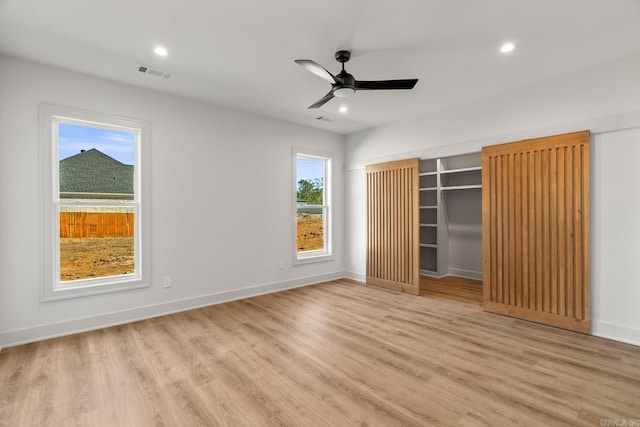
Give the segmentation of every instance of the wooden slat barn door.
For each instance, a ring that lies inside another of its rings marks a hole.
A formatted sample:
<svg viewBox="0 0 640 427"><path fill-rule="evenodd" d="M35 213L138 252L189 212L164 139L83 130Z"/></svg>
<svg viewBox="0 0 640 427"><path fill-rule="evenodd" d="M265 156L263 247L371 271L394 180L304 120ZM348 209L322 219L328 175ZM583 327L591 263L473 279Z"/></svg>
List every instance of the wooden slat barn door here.
<svg viewBox="0 0 640 427"><path fill-rule="evenodd" d="M418 295L419 289L419 186L418 179L419 158L366 166L367 188L367 252L366 283Z"/></svg>
<svg viewBox="0 0 640 427"><path fill-rule="evenodd" d="M567 134L487 147L482 149L483 211L483 305L485 310L589 334L590 326L589 254L589 131Z"/></svg>

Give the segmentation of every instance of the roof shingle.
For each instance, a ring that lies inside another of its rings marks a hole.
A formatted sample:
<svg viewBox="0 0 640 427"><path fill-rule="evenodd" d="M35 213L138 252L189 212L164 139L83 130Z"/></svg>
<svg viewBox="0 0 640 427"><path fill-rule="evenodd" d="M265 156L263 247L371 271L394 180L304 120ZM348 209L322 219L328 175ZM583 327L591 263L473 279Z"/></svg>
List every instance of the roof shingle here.
<svg viewBox="0 0 640 427"><path fill-rule="evenodd" d="M130 195L134 194L133 181L134 166L124 164L103 153L96 149L90 149L60 161L59 166L60 193L124 194Z"/></svg>

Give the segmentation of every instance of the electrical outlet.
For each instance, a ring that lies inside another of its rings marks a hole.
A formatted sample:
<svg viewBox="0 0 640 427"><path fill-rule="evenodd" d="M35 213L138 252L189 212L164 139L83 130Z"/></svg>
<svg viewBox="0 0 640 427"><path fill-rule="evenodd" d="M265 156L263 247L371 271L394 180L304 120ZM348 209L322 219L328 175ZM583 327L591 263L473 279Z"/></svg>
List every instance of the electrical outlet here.
<svg viewBox="0 0 640 427"><path fill-rule="evenodd" d="M284 270L285 266L285 262L284 260L280 260L279 263L279 268L280 270Z"/></svg>
<svg viewBox="0 0 640 427"><path fill-rule="evenodd" d="M164 276L163 281L163 287L165 288L169 288L173 285L172 284L171 276Z"/></svg>

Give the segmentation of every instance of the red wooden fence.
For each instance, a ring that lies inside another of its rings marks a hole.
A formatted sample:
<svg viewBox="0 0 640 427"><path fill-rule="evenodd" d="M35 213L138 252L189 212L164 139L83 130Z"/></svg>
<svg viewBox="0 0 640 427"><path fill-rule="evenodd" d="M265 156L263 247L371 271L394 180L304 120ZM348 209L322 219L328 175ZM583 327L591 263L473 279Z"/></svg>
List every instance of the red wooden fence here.
<svg viewBox="0 0 640 427"><path fill-rule="evenodd" d="M108 212L60 212L60 237L134 237L134 213Z"/></svg>

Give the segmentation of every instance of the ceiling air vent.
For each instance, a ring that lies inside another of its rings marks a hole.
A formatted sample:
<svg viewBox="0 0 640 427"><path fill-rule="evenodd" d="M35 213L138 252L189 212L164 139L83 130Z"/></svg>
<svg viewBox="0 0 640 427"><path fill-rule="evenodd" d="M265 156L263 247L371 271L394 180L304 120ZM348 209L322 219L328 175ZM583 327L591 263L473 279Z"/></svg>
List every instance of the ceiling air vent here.
<svg viewBox="0 0 640 427"><path fill-rule="evenodd" d="M146 66L142 65L138 65L138 71L142 73L161 78L167 80L171 79L174 75L174 73L163 71Z"/></svg>
<svg viewBox="0 0 640 427"><path fill-rule="evenodd" d="M333 119L323 116L319 116L315 119L317 120L325 122L332 122L333 120Z"/></svg>

